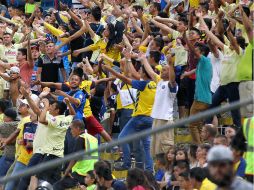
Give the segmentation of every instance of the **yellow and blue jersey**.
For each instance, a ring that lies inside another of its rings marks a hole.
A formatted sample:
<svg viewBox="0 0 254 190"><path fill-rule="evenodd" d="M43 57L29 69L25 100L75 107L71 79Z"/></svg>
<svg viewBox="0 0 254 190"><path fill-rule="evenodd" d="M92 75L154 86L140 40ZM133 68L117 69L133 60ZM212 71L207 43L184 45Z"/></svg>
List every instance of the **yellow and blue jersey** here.
<svg viewBox="0 0 254 190"><path fill-rule="evenodd" d="M141 115L146 116L150 116L152 111L152 107L153 107L156 90L156 84L154 81L146 80L148 81L132 80L132 88L134 88L138 90L137 94L137 98L134 106L134 110L132 115L133 117Z"/></svg>

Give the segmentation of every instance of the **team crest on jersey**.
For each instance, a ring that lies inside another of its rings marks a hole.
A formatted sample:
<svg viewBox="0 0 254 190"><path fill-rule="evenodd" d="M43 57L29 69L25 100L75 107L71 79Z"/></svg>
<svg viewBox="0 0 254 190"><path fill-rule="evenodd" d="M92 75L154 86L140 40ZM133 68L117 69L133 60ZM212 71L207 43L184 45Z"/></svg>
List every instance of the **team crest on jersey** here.
<svg viewBox="0 0 254 190"><path fill-rule="evenodd" d="M148 88L151 89L156 89L156 83L152 82L151 81L148 85Z"/></svg>

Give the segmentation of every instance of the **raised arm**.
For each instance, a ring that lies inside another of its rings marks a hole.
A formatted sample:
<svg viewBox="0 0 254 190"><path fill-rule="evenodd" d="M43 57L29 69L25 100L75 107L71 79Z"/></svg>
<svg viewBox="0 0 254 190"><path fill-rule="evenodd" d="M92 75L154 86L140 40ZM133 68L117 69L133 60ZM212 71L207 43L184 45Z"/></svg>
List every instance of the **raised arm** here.
<svg viewBox="0 0 254 190"><path fill-rule="evenodd" d="M69 43L73 40L79 37L85 33L86 29L85 25L84 27L83 25L80 30L79 30L71 36L67 38L58 46L55 48L58 50L62 47Z"/></svg>
<svg viewBox="0 0 254 190"><path fill-rule="evenodd" d="M26 89L22 86L21 88L20 86L20 90L22 94L26 99L28 102L30 107L34 113L38 116L41 114L41 110L39 108L33 100L30 95L28 90Z"/></svg>
<svg viewBox="0 0 254 190"><path fill-rule="evenodd" d="M143 35L144 32L143 31L138 25L136 20L132 15L130 18L134 28L135 28L135 29L139 34Z"/></svg>
<svg viewBox="0 0 254 190"><path fill-rule="evenodd" d="M96 86L98 83L99 85L99 83L112 81L116 79L115 77L111 77L109 78L105 78L94 81Z"/></svg>
<svg viewBox="0 0 254 190"><path fill-rule="evenodd" d="M68 6L60 2L60 5L61 9L67 11L68 13L74 21L75 22L80 26L78 27L82 27L83 25L82 20L75 14L71 11L72 10L68 8Z"/></svg>
<svg viewBox="0 0 254 190"><path fill-rule="evenodd" d="M34 64L31 51L31 47L30 38L31 38L30 33L28 37L27 50L27 58L28 64L30 67L34 67Z"/></svg>
<svg viewBox="0 0 254 190"><path fill-rule="evenodd" d="M206 35L222 50L224 50L224 44L210 31L207 26L205 22L202 17L201 15L199 18L200 23L200 27L204 32L205 30Z"/></svg>
<svg viewBox="0 0 254 190"><path fill-rule="evenodd" d="M172 34L174 30L169 27L166 25L156 21L157 20L152 19L151 22L156 26L162 30L164 31Z"/></svg>
<svg viewBox="0 0 254 190"><path fill-rule="evenodd" d="M16 25L18 25L16 23L7 18L3 16L0 16L0 20L1 20L9 24Z"/></svg>
<svg viewBox="0 0 254 190"><path fill-rule="evenodd" d="M178 25L179 21L169 18L163 18L158 16L153 19L156 21L162 23L171 23L176 26Z"/></svg>
<svg viewBox="0 0 254 190"><path fill-rule="evenodd" d="M4 73L0 72L0 76L5 80L9 82L11 81L11 80L10 76L9 76Z"/></svg>
<svg viewBox="0 0 254 190"><path fill-rule="evenodd" d="M35 85L40 85L44 87L54 88L60 90L61 90L62 86L62 83L47 82L42 82L38 80L39 81L34 82Z"/></svg>
<svg viewBox="0 0 254 190"><path fill-rule="evenodd" d="M88 57L84 58L83 57L82 66L83 70L87 73L91 75L93 74L93 69L88 59Z"/></svg>
<svg viewBox="0 0 254 190"><path fill-rule="evenodd" d="M169 83L170 87L175 87L176 85L175 77L174 62L172 59L172 57L170 53L167 57L167 59L169 67Z"/></svg>
<svg viewBox="0 0 254 190"><path fill-rule="evenodd" d="M72 105L71 104L69 99L68 98L64 98L64 100L69 110L69 114L72 115L76 115L76 113Z"/></svg>
<svg viewBox="0 0 254 190"><path fill-rule="evenodd" d="M235 50L237 54L240 54L240 46L238 44L236 39L231 32L230 25L229 26L227 29L227 35L231 45L232 45L233 49Z"/></svg>
<svg viewBox="0 0 254 190"><path fill-rule="evenodd" d="M158 75L156 74L148 62L147 58L146 58L145 54L141 54L140 57L141 63L144 65L145 69L149 75L152 79L153 81L157 82L156 78L157 78Z"/></svg>
<svg viewBox="0 0 254 190"><path fill-rule="evenodd" d="M73 54L71 54L75 57L79 55L81 53L87 52L93 50L89 47L91 46L86 46L88 47L83 48L73 51Z"/></svg>
<svg viewBox="0 0 254 190"><path fill-rule="evenodd" d="M81 102L80 101L80 100L71 96L60 90L57 90L55 91L57 95L62 96L69 99L69 101L77 107L79 106Z"/></svg>
<svg viewBox="0 0 254 190"><path fill-rule="evenodd" d="M84 22L85 26L91 37L92 40L94 38L96 34L95 33L90 26L90 25L87 20L87 18Z"/></svg>
<svg viewBox="0 0 254 190"><path fill-rule="evenodd" d="M218 13L217 19L218 17L217 21L217 25L216 23L217 29L217 31L220 36L223 37L224 33L225 33L223 23L222 21L224 13L225 12L221 11Z"/></svg>
<svg viewBox="0 0 254 190"><path fill-rule="evenodd" d="M125 45L127 48L132 50L132 46L129 41L125 34L123 36L123 41Z"/></svg>
<svg viewBox="0 0 254 190"><path fill-rule="evenodd" d="M34 30L35 30L35 32L44 37L46 36L46 33L42 31L34 24L32 25Z"/></svg>
<svg viewBox="0 0 254 190"><path fill-rule="evenodd" d="M102 65L102 67L103 69L108 71L115 76L120 79L125 83L131 85L132 84L132 80L129 78L128 78L122 74L118 73L112 69L111 68L111 67L106 65Z"/></svg>
<svg viewBox="0 0 254 190"><path fill-rule="evenodd" d="M245 28L246 32L248 36L249 41L252 45L253 43L253 26L251 21L247 16L245 12L243 10L242 5L239 5L240 14L242 15L242 21Z"/></svg>
<svg viewBox="0 0 254 190"><path fill-rule="evenodd" d="M141 79L140 78L140 75L135 69L133 66L131 58L132 57L132 53L130 49L126 49L122 52L124 55L125 59L123 59L124 63L123 65L124 67L123 71L124 70L125 75L133 79L133 78L137 80Z"/></svg>
<svg viewBox="0 0 254 190"><path fill-rule="evenodd" d="M46 118L47 112L49 109L49 103L48 99L43 99L42 102L44 105L44 107L39 116L39 122L45 125L48 125L48 122Z"/></svg>

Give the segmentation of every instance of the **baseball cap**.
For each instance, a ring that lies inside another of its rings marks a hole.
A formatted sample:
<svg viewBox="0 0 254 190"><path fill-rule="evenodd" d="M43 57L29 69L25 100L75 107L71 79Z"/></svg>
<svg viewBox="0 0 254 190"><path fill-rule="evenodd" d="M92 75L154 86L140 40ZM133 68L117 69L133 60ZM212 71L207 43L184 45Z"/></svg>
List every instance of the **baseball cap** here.
<svg viewBox="0 0 254 190"><path fill-rule="evenodd" d="M19 99L20 104L25 104L29 106L29 104L27 100L25 99Z"/></svg>
<svg viewBox="0 0 254 190"><path fill-rule="evenodd" d="M233 160L233 154L231 150L227 147L222 145L219 145L212 147L208 153L207 158L208 163L215 162L219 162L228 161L232 162Z"/></svg>
<svg viewBox="0 0 254 190"><path fill-rule="evenodd" d="M37 104L39 104L37 103L41 100L40 99L37 95L33 94L30 95L30 96L33 101ZM19 99L19 102L23 104L25 104L29 106L29 104L27 100L25 99Z"/></svg>
<svg viewBox="0 0 254 190"><path fill-rule="evenodd" d="M183 2L183 0L172 0L170 1L172 5L171 5L170 9L171 11L175 9L179 4Z"/></svg>
<svg viewBox="0 0 254 190"><path fill-rule="evenodd" d="M34 49L39 50L39 45L35 43L33 44L31 44L31 49Z"/></svg>
<svg viewBox="0 0 254 190"><path fill-rule="evenodd" d="M20 73L20 69L16 66L14 66L10 68L10 72L19 74Z"/></svg>
<svg viewBox="0 0 254 190"><path fill-rule="evenodd" d="M14 120L18 119L17 118L17 113L15 109L11 108L7 108L4 113L4 115Z"/></svg>

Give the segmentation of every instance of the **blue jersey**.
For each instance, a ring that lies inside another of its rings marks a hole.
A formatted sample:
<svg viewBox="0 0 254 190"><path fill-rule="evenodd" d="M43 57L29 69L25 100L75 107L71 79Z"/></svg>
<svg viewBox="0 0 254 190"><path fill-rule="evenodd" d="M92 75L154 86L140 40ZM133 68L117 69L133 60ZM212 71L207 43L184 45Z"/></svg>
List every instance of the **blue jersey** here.
<svg viewBox="0 0 254 190"><path fill-rule="evenodd" d="M70 91L66 93L74 98L79 100L79 105L77 106L76 107L73 103L72 105L76 113L75 117L73 118L76 119L82 120L83 118L83 112L86 101L86 97L84 93L80 90L76 90L78 91ZM63 96L59 96L58 99L58 101L63 101L64 97Z"/></svg>

